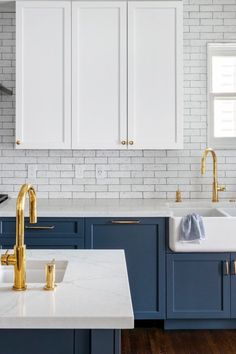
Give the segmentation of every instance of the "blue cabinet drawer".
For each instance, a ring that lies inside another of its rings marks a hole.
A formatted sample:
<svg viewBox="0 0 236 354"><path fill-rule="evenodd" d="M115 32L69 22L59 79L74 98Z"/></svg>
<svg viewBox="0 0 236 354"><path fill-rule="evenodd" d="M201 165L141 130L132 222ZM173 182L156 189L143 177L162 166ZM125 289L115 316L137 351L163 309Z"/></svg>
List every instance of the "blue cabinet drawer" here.
<svg viewBox="0 0 236 354"><path fill-rule="evenodd" d="M38 218L38 222L35 224L30 224L28 218L25 218L25 243L28 248L65 248L69 249L84 248L84 218ZM16 218L0 218L0 245L4 248L12 248L15 243L16 223Z"/></svg>
<svg viewBox="0 0 236 354"><path fill-rule="evenodd" d="M29 224L29 218L25 218L25 233L26 237L31 236L37 235L38 232L42 235L50 235L50 237L54 237L58 238L59 237L63 238L67 235L70 235L72 237L84 237L84 221L82 218L78 219L72 218L38 218L38 222L35 224ZM16 225L15 218L1 218L0 225L0 233L6 237L12 237L12 235L15 235L16 229Z"/></svg>

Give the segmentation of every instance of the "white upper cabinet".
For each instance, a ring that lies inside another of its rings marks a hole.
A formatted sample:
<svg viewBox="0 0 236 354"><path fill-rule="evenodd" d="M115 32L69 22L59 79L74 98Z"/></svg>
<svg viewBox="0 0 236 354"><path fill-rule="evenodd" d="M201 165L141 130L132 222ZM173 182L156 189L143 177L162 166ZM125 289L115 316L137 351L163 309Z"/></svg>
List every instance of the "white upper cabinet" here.
<svg viewBox="0 0 236 354"><path fill-rule="evenodd" d="M128 2L128 137L130 145L133 149L177 149L183 147L182 104L182 35L183 31L182 24L182 3L177 1L139 1L139 2Z"/></svg>
<svg viewBox="0 0 236 354"><path fill-rule="evenodd" d="M16 1L17 32L16 41L17 58L16 93L17 100L16 119L16 138L19 142L18 148L35 149L178 149L183 147L182 102L182 1L158 1Z"/></svg>
<svg viewBox="0 0 236 354"><path fill-rule="evenodd" d="M17 148L28 149L58 149L71 148L71 3L62 1L16 1L16 76L16 144L18 140Z"/></svg>
<svg viewBox="0 0 236 354"><path fill-rule="evenodd" d="M118 149L127 147L121 143L127 141L127 90L126 73L127 61L126 50L127 35L126 12L127 3L123 2L110 1L102 2L89 2L72 2L72 9L72 124L73 128L72 135L72 148L83 149Z"/></svg>

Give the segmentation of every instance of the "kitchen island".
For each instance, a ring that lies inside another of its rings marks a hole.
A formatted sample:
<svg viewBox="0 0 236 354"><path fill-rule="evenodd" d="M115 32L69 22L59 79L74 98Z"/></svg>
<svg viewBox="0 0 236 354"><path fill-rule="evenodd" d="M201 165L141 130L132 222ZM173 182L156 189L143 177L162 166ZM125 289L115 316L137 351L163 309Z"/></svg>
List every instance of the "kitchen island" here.
<svg viewBox="0 0 236 354"><path fill-rule="evenodd" d="M28 285L27 290L22 292L12 291L12 279L13 269L9 267L1 267L0 274L0 338L1 348L5 354L85 354L120 354L120 329L125 328L133 328L134 320L125 259L124 252L120 250L27 250L27 269ZM54 291L44 291L44 265L53 259L56 263L56 280L57 286Z"/></svg>

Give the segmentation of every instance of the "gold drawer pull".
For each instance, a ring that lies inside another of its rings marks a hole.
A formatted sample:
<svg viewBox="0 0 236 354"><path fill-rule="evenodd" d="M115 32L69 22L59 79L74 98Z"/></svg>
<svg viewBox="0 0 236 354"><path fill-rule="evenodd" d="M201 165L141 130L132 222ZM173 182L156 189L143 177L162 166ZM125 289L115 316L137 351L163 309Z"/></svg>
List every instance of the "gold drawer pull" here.
<svg viewBox="0 0 236 354"><path fill-rule="evenodd" d="M140 220L112 220L112 224L139 224L140 222Z"/></svg>
<svg viewBox="0 0 236 354"><path fill-rule="evenodd" d="M18 138L16 141L17 146L18 145L22 144L21 143L21 142Z"/></svg>
<svg viewBox="0 0 236 354"><path fill-rule="evenodd" d="M224 275L228 276L229 274L229 263L230 262L226 261L224 263Z"/></svg>
<svg viewBox="0 0 236 354"><path fill-rule="evenodd" d="M236 275L236 261L235 260L231 262L233 263L231 264L232 268L231 267L232 271L232 275Z"/></svg>
<svg viewBox="0 0 236 354"><path fill-rule="evenodd" d="M130 142L129 140L129 145L133 145L134 143L135 142L131 140Z"/></svg>
<svg viewBox="0 0 236 354"><path fill-rule="evenodd" d="M122 140L121 143L122 145L126 145L126 141L124 140Z"/></svg>
<svg viewBox="0 0 236 354"><path fill-rule="evenodd" d="M51 226L25 226L25 229L32 230L51 230L55 228L55 226L53 225Z"/></svg>

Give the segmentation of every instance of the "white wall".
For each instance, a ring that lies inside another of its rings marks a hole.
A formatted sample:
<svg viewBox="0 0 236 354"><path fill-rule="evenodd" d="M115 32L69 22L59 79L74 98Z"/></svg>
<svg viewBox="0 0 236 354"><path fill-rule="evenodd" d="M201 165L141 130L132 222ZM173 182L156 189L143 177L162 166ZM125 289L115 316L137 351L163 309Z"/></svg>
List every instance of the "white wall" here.
<svg viewBox="0 0 236 354"><path fill-rule="evenodd" d="M201 152L206 146L206 42L236 41L236 0L186 0L184 7L184 86L185 126L184 130L185 142L185 149L181 151L85 151L76 150L72 151L17 151L13 150L15 120L14 97L0 96L0 192L5 192L12 196L16 196L20 185L26 181L33 183L37 188L39 197L50 198L166 198L174 199L177 186L181 189L185 198L211 198L212 171L210 156L206 177L200 177L200 160ZM15 55L15 15L11 13L0 13L0 81L8 87L14 87ZM219 175L220 183L225 183L227 187L227 192L219 194L221 198L236 198L236 150L218 151L219 163ZM96 170L99 166L103 166L105 173L105 178L96 178Z"/></svg>

